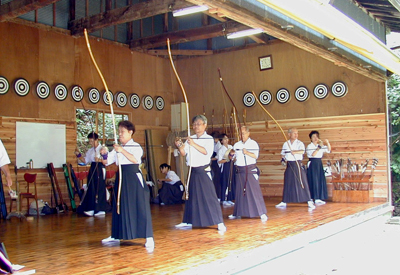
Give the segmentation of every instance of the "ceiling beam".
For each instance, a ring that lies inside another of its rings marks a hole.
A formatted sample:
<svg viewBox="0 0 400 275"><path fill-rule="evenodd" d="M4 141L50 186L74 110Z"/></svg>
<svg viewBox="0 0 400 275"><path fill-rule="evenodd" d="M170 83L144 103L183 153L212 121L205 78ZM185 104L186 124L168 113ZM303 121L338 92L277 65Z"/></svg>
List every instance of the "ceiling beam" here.
<svg viewBox="0 0 400 275"><path fill-rule="evenodd" d="M7 3L3 4L0 5L0 22L3 22L15 18L32 11L44 7L48 5L60 1L58 0L15 0Z"/></svg>
<svg viewBox="0 0 400 275"><path fill-rule="evenodd" d="M214 51L210 50L171 50L171 54L174 56L180 55L181 56L199 56L212 55ZM167 56L169 55L168 50L148 50L146 53L157 56Z"/></svg>
<svg viewBox="0 0 400 275"><path fill-rule="evenodd" d="M114 9L88 17L83 18L72 21L69 24L69 29L73 36L82 36L85 28L91 33L109 26L125 23L142 19L170 12L173 10L191 6L193 5L182 0L150 0L142 2L136 4Z"/></svg>

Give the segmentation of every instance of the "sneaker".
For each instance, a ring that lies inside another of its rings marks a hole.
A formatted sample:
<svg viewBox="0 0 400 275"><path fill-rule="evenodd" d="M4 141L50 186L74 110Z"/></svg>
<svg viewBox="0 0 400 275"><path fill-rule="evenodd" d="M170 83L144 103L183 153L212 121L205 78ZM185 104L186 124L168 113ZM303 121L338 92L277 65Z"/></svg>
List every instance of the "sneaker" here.
<svg viewBox="0 0 400 275"><path fill-rule="evenodd" d="M231 206L231 204L227 201L223 201L222 205L223 203L223 206Z"/></svg>
<svg viewBox="0 0 400 275"><path fill-rule="evenodd" d="M192 227L192 224L186 223L181 223L177 225L174 226L177 228Z"/></svg>
<svg viewBox="0 0 400 275"><path fill-rule="evenodd" d="M146 240L145 247L148 248L154 248L155 245L153 237L150 237L146 238Z"/></svg>
<svg viewBox="0 0 400 275"><path fill-rule="evenodd" d="M121 241L118 239L112 238L111 236L107 238L102 240L102 243L119 242L118 243Z"/></svg>
<svg viewBox="0 0 400 275"><path fill-rule="evenodd" d="M227 228L226 227L223 223L219 223L221 224L218 224L218 231L222 232L226 232Z"/></svg>
<svg viewBox="0 0 400 275"><path fill-rule="evenodd" d="M94 211L92 210L90 211L84 211L83 213L87 216L93 216L94 215Z"/></svg>
<svg viewBox="0 0 400 275"><path fill-rule="evenodd" d="M316 199L315 202L316 205L322 205L326 204L326 202L319 199Z"/></svg>
<svg viewBox="0 0 400 275"><path fill-rule="evenodd" d="M286 208L286 205L288 205L284 202L282 202L280 203L274 207L278 208Z"/></svg>
<svg viewBox="0 0 400 275"><path fill-rule="evenodd" d="M242 217L238 216L235 216L232 214L227 217L230 219L239 219Z"/></svg>
<svg viewBox="0 0 400 275"><path fill-rule="evenodd" d="M264 214L260 216L262 222L266 222L268 219L267 215L265 214Z"/></svg>
<svg viewBox="0 0 400 275"><path fill-rule="evenodd" d="M227 202L231 205L235 205L235 203L231 201L229 201Z"/></svg>
<svg viewBox="0 0 400 275"><path fill-rule="evenodd" d="M311 209L315 209L316 208L313 202L314 201L308 201L308 208Z"/></svg>
<svg viewBox="0 0 400 275"><path fill-rule="evenodd" d="M106 215L105 211L100 211L95 214L93 215L97 217L100 216L105 216Z"/></svg>

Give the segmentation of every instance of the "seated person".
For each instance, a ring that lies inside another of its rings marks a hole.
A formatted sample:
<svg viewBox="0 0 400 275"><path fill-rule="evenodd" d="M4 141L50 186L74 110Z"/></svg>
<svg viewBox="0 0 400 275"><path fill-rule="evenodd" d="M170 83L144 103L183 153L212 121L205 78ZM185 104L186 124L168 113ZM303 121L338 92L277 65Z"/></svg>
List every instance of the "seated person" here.
<svg viewBox="0 0 400 275"><path fill-rule="evenodd" d="M161 174L162 173L166 175L166 179L158 179L158 183L163 185L158 192L159 201L161 205L167 205L174 204L183 203L182 197L184 192L184 187L180 179L175 172L170 170L172 167L165 163L160 165Z"/></svg>

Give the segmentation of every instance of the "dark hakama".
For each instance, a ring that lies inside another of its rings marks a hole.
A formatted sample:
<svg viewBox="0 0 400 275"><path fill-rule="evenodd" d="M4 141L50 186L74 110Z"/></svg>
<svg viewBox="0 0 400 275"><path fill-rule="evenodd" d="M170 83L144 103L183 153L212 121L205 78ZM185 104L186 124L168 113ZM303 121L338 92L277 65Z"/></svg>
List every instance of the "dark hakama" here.
<svg viewBox="0 0 400 275"><path fill-rule="evenodd" d="M139 166L138 164L130 164L128 165L121 165L122 169L122 181L120 201L120 214L117 214L117 196L119 185L119 173L117 173L115 184L115 195L113 199L112 232L110 237L117 239L129 240L131 239L153 237L152 221L150 207L150 191L142 175L138 175L143 179L143 187L136 173L140 173Z"/></svg>
<svg viewBox="0 0 400 275"><path fill-rule="evenodd" d="M207 166L196 167L192 167L191 175L189 185L189 199L185 203L185 208L183 218L183 223L187 223L191 224L195 227L204 227L223 223L222 213L211 177L208 175L211 173L204 170L210 166L206 165Z"/></svg>
<svg viewBox="0 0 400 275"><path fill-rule="evenodd" d="M221 183L220 181L221 177L221 173L220 168L218 164L218 160L212 160L211 163L211 167L213 174L213 182L215 191L218 198L221 199ZM215 153L214 153L212 158L215 157Z"/></svg>
<svg viewBox="0 0 400 275"><path fill-rule="evenodd" d="M292 203L305 202L312 200L311 199L306 173L299 159L298 163L300 167L301 175L301 179L304 187L303 189L301 185L299 173L299 169L295 161L287 161L287 167L284 174L284 180L283 197L282 202L288 203Z"/></svg>
<svg viewBox="0 0 400 275"><path fill-rule="evenodd" d="M232 161L223 163L223 170L221 174L221 201L231 201L235 200L235 189L236 185L235 176L235 167L234 163ZM228 193L226 196L226 192L228 188Z"/></svg>
<svg viewBox="0 0 400 275"><path fill-rule="evenodd" d="M259 217L267 212L264 200L259 183L258 179L255 178L255 175L259 173L256 164L245 166L237 166L235 204L233 214L234 216L251 217ZM244 194L244 187L247 190ZM252 171L256 169L258 171Z"/></svg>
<svg viewBox="0 0 400 275"><path fill-rule="evenodd" d="M163 181L162 187L159 191L159 193L160 203L164 203L165 205L178 204L185 202L182 199L184 191L184 187L181 181L179 181L172 185L167 182Z"/></svg>
<svg viewBox="0 0 400 275"><path fill-rule="evenodd" d="M328 199L327 187L325 175L321 158L310 158L310 164L307 171L307 177L310 190L311 198L313 199L317 199L324 200Z"/></svg>
<svg viewBox="0 0 400 275"><path fill-rule="evenodd" d="M99 211L106 211L107 204L106 195L106 189L104 176L103 171L104 165L100 162L92 162L88 175L87 180L87 189L86 194L81 204L82 211L90 211L94 210L95 213Z"/></svg>

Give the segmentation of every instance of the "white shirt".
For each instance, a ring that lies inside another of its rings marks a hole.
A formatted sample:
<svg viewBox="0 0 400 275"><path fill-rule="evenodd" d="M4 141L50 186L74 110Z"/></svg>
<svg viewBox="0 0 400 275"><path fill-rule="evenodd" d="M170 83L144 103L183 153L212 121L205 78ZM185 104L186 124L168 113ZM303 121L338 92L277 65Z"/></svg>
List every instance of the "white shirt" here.
<svg viewBox="0 0 400 275"><path fill-rule="evenodd" d="M187 166L198 167L208 165L210 164L212 153L213 155L214 142L213 138L205 132L204 133L200 138L197 138L197 135L192 135L191 137L195 143L202 147L204 147L207 153L205 155L201 153L193 147L189 149L190 145L189 145L186 140L184 149L186 153L186 162Z"/></svg>
<svg viewBox="0 0 400 275"><path fill-rule="evenodd" d="M257 142L253 140L249 137L244 144L242 140L236 143L235 143L234 147L236 158L236 165L239 166L244 166L248 165L255 164L257 159L259 155L259 146ZM242 149L247 149L250 153L254 153L256 157L257 158L253 158L247 155L244 155Z"/></svg>
<svg viewBox="0 0 400 275"><path fill-rule="evenodd" d="M8 155L6 150L1 140L0 141L0 167L4 167L2 166L7 165L11 163L11 162Z"/></svg>
<svg viewBox="0 0 400 275"><path fill-rule="evenodd" d="M231 150L233 147L232 145L228 145L228 147L225 147L223 144L219 150L218 149L217 158L218 162L222 160L227 150ZM218 164L221 169L221 173L223 170L223 163L218 163ZM228 160L229 162L229 159Z"/></svg>
<svg viewBox="0 0 400 275"><path fill-rule="evenodd" d="M221 141L216 141L218 142L214 143L214 152L218 153L219 149L224 146L219 142Z"/></svg>
<svg viewBox="0 0 400 275"><path fill-rule="evenodd" d="M95 157L98 158L100 158L100 151L102 147L102 146L99 142L99 145L95 148L91 147L86 153L85 158L85 164L92 164L90 163L95 162Z"/></svg>
<svg viewBox="0 0 400 275"><path fill-rule="evenodd" d="M134 156L138 162L137 164L141 164L141 158L143 154L143 150L139 143L135 142L131 138L125 145L121 145L126 151ZM108 156L107 161L107 165L109 165L115 162L117 166L118 164L118 158L122 166L123 165L134 164L129 160L121 153L116 153L115 149L109 153ZM119 155L117 158L117 154Z"/></svg>
<svg viewBox="0 0 400 275"><path fill-rule="evenodd" d="M167 183L171 185L173 185L177 182L181 180L180 179L178 175L173 171L169 170L171 171L168 171L165 178L168 179L172 180L170 181L164 181Z"/></svg>
<svg viewBox="0 0 400 275"><path fill-rule="evenodd" d="M303 159L303 154L292 154L291 151L302 150L303 150L304 152L305 148L304 144L300 141L296 139L292 144L291 142L290 144L290 140L284 143L282 148L281 155L288 161L304 160Z"/></svg>
<svg viewBox="0 0 400 275"><path fill-rule="evenodd" d="M324 146L324 147L318 150L315 156L311 156L318 147L318 143L316 146L314 143L310 143L307 147L306 151L307 153L308 158L322 158L324 153L330 153L329 149L328 148Z"/></svg>

